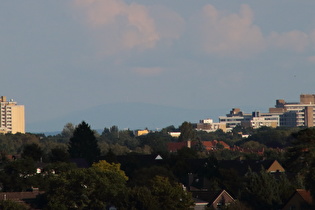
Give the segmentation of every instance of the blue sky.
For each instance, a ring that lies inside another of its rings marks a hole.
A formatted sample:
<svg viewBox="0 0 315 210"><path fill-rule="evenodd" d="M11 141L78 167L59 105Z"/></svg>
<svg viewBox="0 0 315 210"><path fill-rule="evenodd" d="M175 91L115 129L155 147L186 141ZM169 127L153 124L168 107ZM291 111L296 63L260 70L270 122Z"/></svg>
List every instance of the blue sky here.
<svg viewBox="0 0 315 210"><path fill-rule="evenodd" d="M62 116L70 112L86 109L104 104L137 102L191 109L215 109L226 107L226 113L233 107L250 107L254 110L263 106L267 112L268 107L274 106L276 99L282 98L288 101L298 101L301 93L315 94L315 0L269 0L259 1L165 0L154 1L142 0L57 0L51 1L29 0L1 1L0 10L0 67L1 71L0 94L25 105L27 123L37 122ZM205 116L216 120L218 116Z"/></svg>

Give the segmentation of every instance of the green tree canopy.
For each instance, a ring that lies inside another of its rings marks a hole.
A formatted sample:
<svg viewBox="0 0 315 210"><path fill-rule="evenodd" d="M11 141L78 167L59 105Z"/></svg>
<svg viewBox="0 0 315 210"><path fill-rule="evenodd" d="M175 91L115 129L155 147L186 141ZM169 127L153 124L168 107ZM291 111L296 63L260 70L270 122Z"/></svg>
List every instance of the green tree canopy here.
<svg viewBox="0 0 315 210"><path fill-rule="evenodd" d="M27 210L28 208L26 206L15 201L9 200L3 200L1 201L0 202L0 209L5 210Z"/></svg>
<svg viewBox="0 0 315 210"><path fill-rule="evenodd" d="M83 121L82 123L78 125L74 131L73 135L70 139L69 146L69 150L68 148L69 153L72 158L82 158L86 159L89 163L91 163L97 159L97 158L100 154L100 150L97 143L96 137L94 136L94 132L92 131L90 127L87 123Z"/></svg>
<svg viewBox="0 0 315 210"><path fill-rule="evenodd" d="M176 210L189 209L194 203L191 194L183 189L183 186L178 183L174 182L170 182L168 178L159 176L156 176L152 181L150 186L149 187L153 196L155 196L158 198L158 202L162 210L163 209L171 209Z"/></svg>
<svg viewBox="0 0 315 210"><path fill-rule="evenodd" d="M180 127L180 131L181 133L178 140L182 142L183 141L195 140L196 136L196 132L191 123L185 121L185 123L184 121Z"/></svg>
<svg viewBox="0 0 315 210"><path fill-rule="evenodd" d="M46 194L47 203L46 208L49 209L104 209L109 203L118 207L122 205L122 200L124 200L125 194L127 192L126 183L126 178L116 164L110 164L102 162L94 165L90 168L86 169L76 169L68 171L52 178Z"/></svg>
<svg viewBox="0 0 315 210"><path fill-rule="evenodd" d="M28 158L26 159L21 159L14 161L10 162L12 161L6 163L3 168L4 169L0 171L0 182L2 186L2 191L17 191L17 192L21 191L25 191L33 186L38 188L38 181L40 181L36 178L40 178L36 175L36 170L35 163L32 158Z"/></svg>

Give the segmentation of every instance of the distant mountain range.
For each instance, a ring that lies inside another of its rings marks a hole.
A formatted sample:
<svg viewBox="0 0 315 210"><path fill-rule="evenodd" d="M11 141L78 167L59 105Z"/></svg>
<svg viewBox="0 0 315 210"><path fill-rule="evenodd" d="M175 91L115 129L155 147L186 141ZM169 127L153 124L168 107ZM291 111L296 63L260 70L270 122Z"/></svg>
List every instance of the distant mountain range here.
<svg viewBox="0 0 315 210"><path fill-rule="evenodd" d="M211 118L218 122L218 116L223 115L229 111L225 108L219 109L199 110L179 108L142 103L117 103L113 104L107 104L95 107L80 111L73 112L59 118L32 123L26 123L26 132L36 133L55 134L61 131L66 123L70 122L76 125L83 121L87 122L91 127L93 129L97 130L116 125L122 130L128 128L132 130L148 128L152 130L159 129L172 125L177 127L185 121L195 123L202 119Z"/></svg>

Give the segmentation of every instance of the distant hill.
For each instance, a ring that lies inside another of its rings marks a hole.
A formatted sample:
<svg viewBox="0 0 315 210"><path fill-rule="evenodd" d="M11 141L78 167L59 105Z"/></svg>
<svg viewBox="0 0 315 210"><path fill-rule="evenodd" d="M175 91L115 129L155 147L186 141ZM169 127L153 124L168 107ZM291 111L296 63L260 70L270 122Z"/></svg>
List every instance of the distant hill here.
<svg viewBox="0 0 315 210"><path fill-rule="evenodd" d="M59 118L49 120L26 124L26 128L27 132L38 133L55 133L62 130L64 125L69 122L77 124L84 120L90 125L92 129L102 129L116 125L121 129L125 129L128 128L134 130L148 128L153 130L156 129L160 129L170 125L179 126L182 122L187 121L194 123L199 122L200 119L211 118L218 122L218 116L223 115L229 111L225 107L220 110L215 110L211 109L207 110L199 110L179 108L141 103L116 103L114 104L107 104L95 107L80 111L73 112Z"/></svg>

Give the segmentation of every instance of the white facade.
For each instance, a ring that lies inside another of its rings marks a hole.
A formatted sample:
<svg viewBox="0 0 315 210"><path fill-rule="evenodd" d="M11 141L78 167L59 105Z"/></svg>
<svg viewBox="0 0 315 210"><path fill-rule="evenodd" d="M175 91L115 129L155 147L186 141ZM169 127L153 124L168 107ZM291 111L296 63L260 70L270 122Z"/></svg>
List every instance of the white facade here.
<svg viewBox="0 0 315 210"><path fill-rule="evenodd" d="M214 121L210 118L206 118L208 119L200 120L200 123L205 123L212 124L213 122Z"/></svg>
<svg viewBox="0 0 315 210"><path fill-rule="evenodd" d="M237 115L233 113L234 108L231 112L224 117L222 116L219 117L219 122L221 123L225 123L227 128L231 130L237 126L240 125L247 127L258 128L263 126L272 127L276 127L280 125L280 118L279 114L263 113L256 111L251 114L243 114L245 113L239 111Z"/></svg>
<svg viewBox="0 0 315 210"><path fill-rule="evenodd" d="M254 128L255 129L259 128L263 126L271 127L275 127L279 126L280 122L279 118L280 119L279 115L275 115L271 116L267 116L253 117L251 121L250 119L250 127Z"/></svg>
<svg viewBox="0 0 315 210"><path fill-rule="evenodd" d="M214 132L220 129L225 132L226 132L226 124L224 123L214 123L212 119L208 118L209 119L200 120L199 123L196 124L196 130L204 131L209 132Z"/></svg>

